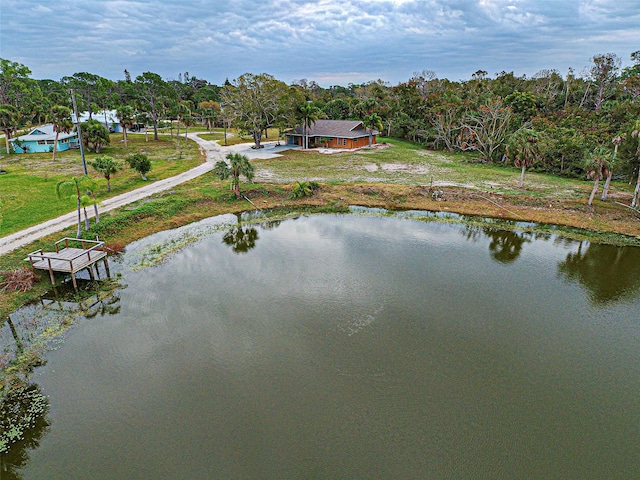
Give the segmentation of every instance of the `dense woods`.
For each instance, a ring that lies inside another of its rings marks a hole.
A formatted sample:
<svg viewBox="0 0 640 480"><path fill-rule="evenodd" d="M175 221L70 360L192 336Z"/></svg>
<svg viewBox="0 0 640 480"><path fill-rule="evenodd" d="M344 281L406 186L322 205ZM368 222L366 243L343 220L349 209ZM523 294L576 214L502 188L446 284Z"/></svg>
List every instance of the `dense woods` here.
<svg viewBox="0 0 640 480"><path fill-rule="evenodd" d="M69 92L73 88L80 111L118 110L122 124L143 123L153 129L156 136L159 127L169 119L179 130L198 123L210 128L224 125L236 127L252 137L258 146L267 128L279 128L281 132L303 122L310 105L322 117L332 119L374 119L385 135L408 139L432 149L478 153L473 157L476 161L513 165L528 171L546 172L560 176L583 178L594 175L592 159L596 153L602 157L604 176L637 182L640 163L640 51L631 54L631 67L621 68L621 58L612 53L594 55L589 65L579 74L570 69L564 75L556 70L541 70L530 78L503 71L492 76L479 69L466 82L438 78L435 72L427 70L416 73L406 81L394 86L380 80L325 88L305 79L286 84L267 74L245 74L222 85L215 85L185 72L172 81L146 71L133 79L126 69L122 80L113 81L85 71L56 80L33 79L27 66L1 58L0 87L0 129L10 137L21 127L50 122L64 123L59 106L70 107Z"/></svg>

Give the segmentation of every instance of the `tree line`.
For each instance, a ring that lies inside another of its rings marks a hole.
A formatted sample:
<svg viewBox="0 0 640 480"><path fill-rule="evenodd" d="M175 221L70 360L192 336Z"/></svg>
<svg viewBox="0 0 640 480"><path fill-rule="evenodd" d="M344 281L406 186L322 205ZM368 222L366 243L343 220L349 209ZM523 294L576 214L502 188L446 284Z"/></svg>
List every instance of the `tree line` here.
<svg viewBox="0 0 640 480"><path fill-rule="evenodd" d="M268 74L244 74L219 86L185 72L173 80L166 80L156 73L146 72L134 78L125 70L123 79L114 81L84 71L57 80L34 80L27 66L0 58L0 128L10 137L17 127L51 121L63 124L69 103L69 92L72 88L78 100L78 109L91 113L99 110L116 109L124 127L142 123L152 128L156 139L161 123L169 119L186 129L197 123L208 126L234 126L252 137L257 147L269 128L277 128L281 132L298 125L310 126L317 118L364 120L366 127L380 129L387 136L407 139L430 148L455 152L476 152L478 161L522 167L522 181L526 169L567 177L600 179L623 178L637 182L640 163L638 135L640 128L640 50L631 54L631 66L623 68L621 58L612 53L593 55L588 66L579 73L570 68L564 76L556 70L542 70L530 77L503 71L491 77L487 71L477 70L469 80L454 81L439 78L435 72L428 70L417 72L406 81L393 86L381 80L323 88L315 82L304 79L287 84Z"/></svg>

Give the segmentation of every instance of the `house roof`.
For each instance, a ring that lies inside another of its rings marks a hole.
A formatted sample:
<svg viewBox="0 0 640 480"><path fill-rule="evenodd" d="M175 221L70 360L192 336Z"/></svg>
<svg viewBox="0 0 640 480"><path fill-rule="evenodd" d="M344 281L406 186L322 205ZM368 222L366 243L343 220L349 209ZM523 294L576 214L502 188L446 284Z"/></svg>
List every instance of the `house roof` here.
<svg viewBox="0 0 640 480"><path fill-rule="evenodd" d="M52 140L55 140L56 135L53 124L45 124L47 125L40 126L33 129L29 134L20 136L12 140L27 141ZM60 133L58 137L58 141L68 138L75 137L78 135L74 130L70 133Z"/></svg>
<svg viewBox="0 0 640 480"><path fill-rule="evenodd" d="M310 137L326 137L349 138L369 137L369 130L365 128L362 121L352 120L318 120L311 125L307 132ZM289 135L296 136L301 136L305 134L302 125L286 133ZM379 134L378 130L373 130L371 134L375 135Z"/></svg>

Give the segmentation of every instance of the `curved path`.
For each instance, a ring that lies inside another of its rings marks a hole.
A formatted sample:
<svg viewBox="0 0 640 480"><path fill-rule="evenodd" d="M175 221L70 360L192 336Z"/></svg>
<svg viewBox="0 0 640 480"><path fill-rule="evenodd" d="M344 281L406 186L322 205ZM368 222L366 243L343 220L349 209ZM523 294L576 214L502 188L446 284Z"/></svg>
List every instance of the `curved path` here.
<svg viewBox="0 0 640 480"><path fill-rule="evenodd" d="M204 140L196 134L188 134L188 138L195 141L206 154L206 162L192 169L172 177L157 181L143 187L107 199L100 203L100 211L104 212L112 210L162 191L166 190L211 171L218 160L225 160L225 156L221 148L217 143ZM77 210L64 215L25 229L4 237L0 238L0 255L4 254L51 234L77 224ZM89 216L93 217L93 212L89 211Z"/></svg>

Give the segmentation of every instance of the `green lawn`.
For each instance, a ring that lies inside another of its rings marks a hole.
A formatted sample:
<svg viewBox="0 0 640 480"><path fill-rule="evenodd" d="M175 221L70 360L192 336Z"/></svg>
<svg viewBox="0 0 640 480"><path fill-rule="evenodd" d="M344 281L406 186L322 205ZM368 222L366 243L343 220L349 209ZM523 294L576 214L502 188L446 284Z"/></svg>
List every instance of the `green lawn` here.
<svg viewBox="0 0 640 480"><path fill-rule="evenodd" d="M55 191L57 182L83 175L80 150L69 150L58 153L54 162L51 153L44 153L0 155L0 169L4 169L8 173L0 175L0 236L4 236L74 210L75 204L71 199L58 199ZM137 173L128 167L124 160L130 153L145 153L152 162L152 169L147 176L150 182L176 175L201 163L202 159L197 143L181 138L162 136L157 143L151 139L146 143L144 135L129 134L127 148L124 147L121 134L111 134L111 144L102 150L100 155L108 155L123 163L124 169L111 178L112 194L107 194L106 181L88 163L98 155L86 152L88 174L97 181L99 188L96 195L101 199L134 189L146 184Z"/></svg>
<svg viewBox="0 0 640 480"><path fill-rule="evenodd" d="M593 182L567 179L532 172L526 174L524 192L517 188L520 172L517 168L475 163L476 154L433 152L406 141L380 138L379 143L389 143L391 147L330 154L322 154L314 151L288 150L279 158L254 161L257 182L287 184L304 180L314 180L327 183L388 183L433 186L460 186L480 192L488 192L509 196L526 195L539 198L542 205L547 199L587 199ZM0 176L0 220L0 237L74 210L74 201L56 199L55 188L58 181L82 175L79 150L61 152L54 163L50 153L0 156L0 166L9 172ZM154 166L148 176L151 181L173 176L202 162L197 143L163 134L158 142L146 142L143 134L129 135L129 147L124 149L121 134L113 134L111 145L101 152L122 161L129 153L138 152L148 154ZM144 185L139 175L127 167L112 178L112 196ZM107 198L106 181L89 167L89 174L100 182L98 198ZM614 182L610 191L628 194L632 188L625 182ZM218 130L213 134L203 133L201 138L219 140L223 135ZM228 138L238 143L247 140L236 136ZM88 161L94 158L96 154L87 154ZM276 138L276 131L270 134L270 140Z"/></svg>

